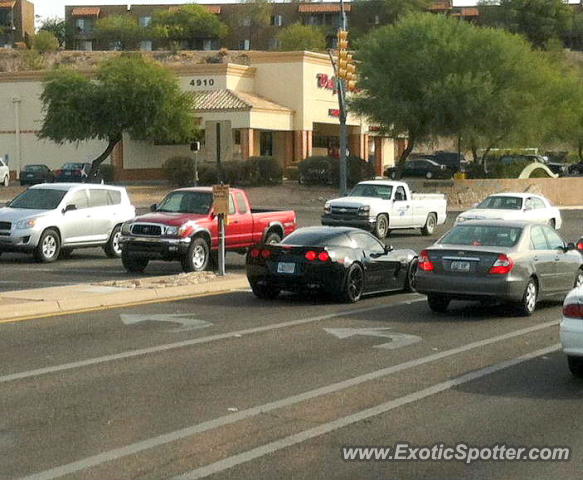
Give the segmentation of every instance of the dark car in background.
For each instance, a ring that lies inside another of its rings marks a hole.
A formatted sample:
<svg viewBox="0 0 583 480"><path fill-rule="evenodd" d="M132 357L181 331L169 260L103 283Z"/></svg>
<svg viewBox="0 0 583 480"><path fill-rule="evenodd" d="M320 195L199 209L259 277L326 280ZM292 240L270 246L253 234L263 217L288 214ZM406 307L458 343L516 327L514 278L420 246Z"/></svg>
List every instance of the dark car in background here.
<svg viewBox="0 0 583 480"><path fill-rule="evenodd" d="M74 182L75 183L103 183L103 178L99 170L96 172L90 175L92 164L84 162L70 162L64 164L61 168L55 171L55 182L64 183Z"/></svg>
<svg viewBox="0 0 583 480"><path fill-rule="evenodd" d="M43 164L33 164L27 165L20 171L20 185L33 185L43 183L50 183L54 182L55 176L53 172L49 168L49 167Z"/></svg>
<svg viewBox="0 0 583 480"><path fill-rule="evenodd" d="M445 312L451 300L475 300L485 302L508 302L516 305L522 315L532 315L538 301L547 298L564 299L567 293L583 279L583 257L577 252L574 244L567 245L555 230L547 225L522 221L476 220L457 225L431 246L420 252L418 266L415 278L415 288L419 292L427 295L429 308L436 312Z"/></svg>
<svg viewBox="0 0 583 480"><path fill-rule="evenodd" d="M568 165L564 163L555 161L551 161L545 156L534 154L513 154L509 155L504 155L499 158L498 162L503 165L510 165L521 162L532 163L540 163L548 167L551 172L557 175L562 176L568 173Z"/></svg>
<svg viewBox="0 0 583 480"><path fill-rule="evenodd" d="M371 234L359 229L347 227L309 227L299 229L277 244L261 244L251 249L248 254L246 263L247 277L253 292L260 299L275 299L281 291L301 292L306 291L318 291L335 296L338 300L346 302L356 302L364 295L384 292L410 290L416 263L416 252L408 249L395 249L382 243Z"/></svg>
<svg viewBox="0 0 583 480"><path fill-rule="evenodd" d="M419 177L428 179L437 178L451 178L454 172L444 165L439 164L432 160L424 158L418 158L414 159L408 160L403 164L396 167L391 167L385 170L385 176L386 176L392 179L397 179L405 177Z"/></svg>

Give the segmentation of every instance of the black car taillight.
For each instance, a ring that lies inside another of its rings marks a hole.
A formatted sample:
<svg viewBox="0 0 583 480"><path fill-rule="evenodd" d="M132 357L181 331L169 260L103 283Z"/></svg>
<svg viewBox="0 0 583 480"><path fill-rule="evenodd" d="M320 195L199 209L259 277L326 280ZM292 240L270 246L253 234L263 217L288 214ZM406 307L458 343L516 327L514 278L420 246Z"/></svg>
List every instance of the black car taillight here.
<svg viewBox="0 0 583 480"><path fill-rule="evenodd" d="M310 251L306 252L304 256L305 256L306 260L310 261L315 261L317 260L322 262L326 262L330 260L330 256L328 252L326 251L317 252L313 250L308 250Z"/></svg>

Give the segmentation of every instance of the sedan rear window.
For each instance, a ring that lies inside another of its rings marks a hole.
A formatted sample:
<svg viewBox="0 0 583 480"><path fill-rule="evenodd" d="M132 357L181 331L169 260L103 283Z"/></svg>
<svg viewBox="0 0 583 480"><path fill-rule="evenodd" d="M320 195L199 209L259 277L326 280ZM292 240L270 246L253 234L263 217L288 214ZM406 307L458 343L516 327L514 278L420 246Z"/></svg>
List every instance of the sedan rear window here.
<svg viewBox="0 0 583 480"><path fill-rule="evenodd" d="M320 247L328 246L347 247L351 247L351 239L346 234L335 232L331 233L327 231L306 229L305 231L300 229L286 237L281 243L285 245Z"/></svg>
<svg viewBox="0 0 583 480"><path fill-rule="evenodd" d="M30 189L17 196L14 200L10 202L9 207L14 208L41 210L51 210L57 208L63 198L67 192L66 190L48 189Z"/></svg>
<svg viewBox="0 0 583 480"><path fill-rule="evenodd" d="M460 245L477 246L508 247L513 247L518 241L522 233L523 228L517 227L478 225L461 225L455 227L438 242L442 244Z"/></svg>
<svg viewBox="0 0 583 480"><path fill-rule="evenodd" d="M495 209L514 210L518 210L522 209L522 198L518 197L502 196L490 196L480 203L476 208L481 209Z"/></svg>

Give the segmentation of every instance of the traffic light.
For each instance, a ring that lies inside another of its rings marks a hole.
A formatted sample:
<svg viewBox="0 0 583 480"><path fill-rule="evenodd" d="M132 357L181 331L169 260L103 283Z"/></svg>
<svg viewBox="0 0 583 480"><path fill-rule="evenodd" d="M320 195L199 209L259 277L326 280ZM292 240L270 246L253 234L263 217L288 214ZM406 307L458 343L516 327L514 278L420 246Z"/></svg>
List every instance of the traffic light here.
<svg viewBox="0 0 583 480"><path fill-rule="evenodd" d="M352 55L348 53L348 32L345 30L338 30L338 78L346 81L346 88L350 91L354 91L356 88L356 70Z"/></svg>

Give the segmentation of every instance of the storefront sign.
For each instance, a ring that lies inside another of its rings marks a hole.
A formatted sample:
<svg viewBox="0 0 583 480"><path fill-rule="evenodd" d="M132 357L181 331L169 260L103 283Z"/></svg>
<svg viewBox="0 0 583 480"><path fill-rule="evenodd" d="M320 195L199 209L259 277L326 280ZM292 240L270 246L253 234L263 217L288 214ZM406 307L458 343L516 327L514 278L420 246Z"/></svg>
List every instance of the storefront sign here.
<svg viewBox="0 0 583 480"><path fill-rule="evenodd" d="M340 116L340 110L338 109L329 109L328 111L328 115L332 117L339 118Z"/></svg>
<svg viewBox="0 0 583 480"><path fill-rule="evenodd" d="M319 88L321 88L334 91L336 90L336 81L335 77L331 77L326 74L320 73L318 74L317 75L317 84Z"/></svg>

